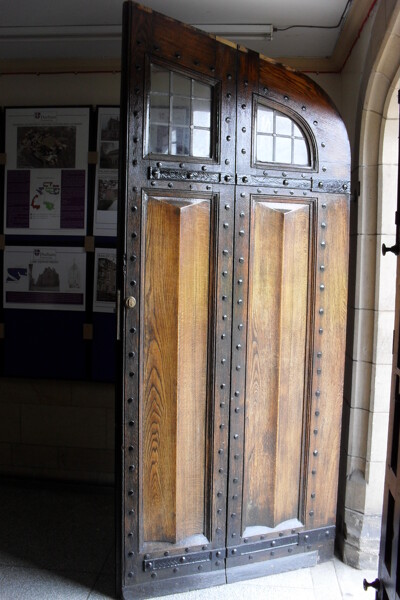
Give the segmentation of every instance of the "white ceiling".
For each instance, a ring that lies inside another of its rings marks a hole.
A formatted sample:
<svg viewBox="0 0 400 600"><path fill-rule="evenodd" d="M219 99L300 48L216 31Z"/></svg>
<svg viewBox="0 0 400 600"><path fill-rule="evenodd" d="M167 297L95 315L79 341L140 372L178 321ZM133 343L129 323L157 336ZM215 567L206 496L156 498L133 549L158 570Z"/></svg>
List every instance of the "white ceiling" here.
<svg viewBox="0 0 400 600"><path fill-rule="evenodd" d="M120 37L123 0L0 0L0 55L2 63L7 60L80 59L118 59L120 54ZM245 31L248 24L271 24L279 29L296 25L314 26L274 32L272 41L243 36L234 41L271 57L328 57L332 55L344 21L336 28L347 5L347 0L143 0L144 4L157 11L187 23L197 25L240 24Z"/></svg>

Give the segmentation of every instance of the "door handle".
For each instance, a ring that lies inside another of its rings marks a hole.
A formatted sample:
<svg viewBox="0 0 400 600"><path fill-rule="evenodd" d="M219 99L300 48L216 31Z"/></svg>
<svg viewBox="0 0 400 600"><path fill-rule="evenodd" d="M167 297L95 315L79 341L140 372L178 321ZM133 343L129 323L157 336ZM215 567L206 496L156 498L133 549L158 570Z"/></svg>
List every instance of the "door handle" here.
<svg viewBox="0 0 400 600"><path fill-rule="evenodd" d="M380 587L380 581L378 578L373 581L374 582L369 583L365 578L363 581L363 588L366 592L368 588L371 587L374 589L379 591Z"/></svg>
<svg viewBox="0 0 400 600"><path fill-rule="evenodd" d="M399 245L397 243L391 247L388 247L384 244L382 244L382 255L385 256L387 252L391 252L395 254L397 256L399 255L400 251Z"/></svg>
<svg viewBox="0 0 400 600"><path fill-rule="evenodd" d="M136 300L133 296L130 296L125 299L125 304L126 308L131 309L133 309L136 305L137 301Z"/></svg>

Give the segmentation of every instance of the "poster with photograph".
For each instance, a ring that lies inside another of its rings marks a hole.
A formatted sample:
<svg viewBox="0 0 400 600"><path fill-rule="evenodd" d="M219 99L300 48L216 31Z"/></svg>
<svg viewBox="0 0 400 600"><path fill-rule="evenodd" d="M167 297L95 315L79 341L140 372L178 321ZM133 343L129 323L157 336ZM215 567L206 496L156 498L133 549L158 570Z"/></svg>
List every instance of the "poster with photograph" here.
<svg viewBox="0 0 400 600"><path fill-rule="evenodd" d="M6 110L6 126L5 143L6 157L4 218L5 233L28 235L86 235L87 175L89 128L89 108L56 108L15 108Z"/></svg>
<svg viewBox="0 0 400 600"><path fill-rule="evenodd" d="M116 249L103 249L97 248L95 251L95 271L94 284L93 307L93 312L115 312L116 302Z"/></svg>
<svg viewBox="0 0 400 600"><path fill-rule="evenodd" d="M83 248L39 247L30 247L15 246L4 248L4 307L8 308L68 310L81 311L85 310L86 254Z"/></svg>
<svg viewBox="0 0 400 600"><path fill-rule="evenodd" d="M97 147L99 156L99 160L96 171L94 228L94 234L101 236L116 236L117 232L118 177L119 145L119 108L113 107L99 107L98 112Z"/></svg>

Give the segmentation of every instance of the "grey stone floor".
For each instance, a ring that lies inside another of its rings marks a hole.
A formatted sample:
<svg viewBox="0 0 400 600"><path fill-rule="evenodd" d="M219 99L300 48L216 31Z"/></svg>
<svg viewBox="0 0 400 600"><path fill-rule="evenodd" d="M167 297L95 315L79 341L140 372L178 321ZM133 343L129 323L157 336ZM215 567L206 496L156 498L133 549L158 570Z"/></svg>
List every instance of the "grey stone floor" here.
<svg viewBox="0 0 400 600"><path fill-rule="evenodd" d="M0 600L114 600L114 512L113 491L109 489L79 486L50 486L17 482L1 482L0 487ZM253 600L336 600L349 599L372 600L376 597L373 589L363 592L362 583L364 576L370 581L376 578L376 571L356 571L336 559L313 567L249 581L175 595L163 596L164 600L242 600L247 597Z"/></svg>

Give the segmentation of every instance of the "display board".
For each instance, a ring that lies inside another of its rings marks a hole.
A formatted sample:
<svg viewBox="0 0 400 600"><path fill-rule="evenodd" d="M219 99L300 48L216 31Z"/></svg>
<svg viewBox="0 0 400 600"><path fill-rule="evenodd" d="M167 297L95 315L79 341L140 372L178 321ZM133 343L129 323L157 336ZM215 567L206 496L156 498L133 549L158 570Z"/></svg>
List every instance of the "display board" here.
<svg viewBox="0 0 400 600"><path fill-rule="evenodd" d="M95 253L95 271L94 284L93 307L93 312L104 312L111 313L115 312L116 294L116 249L104 249L96 248Z"/></svg>
<svg viewBox="0 0 400 600"><path fill-rule="evenodd" d="M5 145L6 159L4 216L5 233L14 234L57 235L84 235L86 230L87 182L89 127L89 108L28 108L6 109L5 126Z"/></svg>
<svg viewBox="0 0 400 600"><path fill-rule="evenodd" d="M96 171L95 197L94 208L94 234L104 236L116 236L117 220L118 178L119 132L119 108L113 107L99 107L98 112L97 145L98 161Z"/></svg>
<svg viewBox="0 0 400 600"><path fill-rule="evenodd" d="M0 193L4 209L0 214L0 296L0 376L78 379L112 382L115 375L114 347L116 334L115 313L116 239L118 180L119 107L8 107L3 112L3 128L0 132ZM21 361L21 347L28 351L30 362Z"/></svg>

